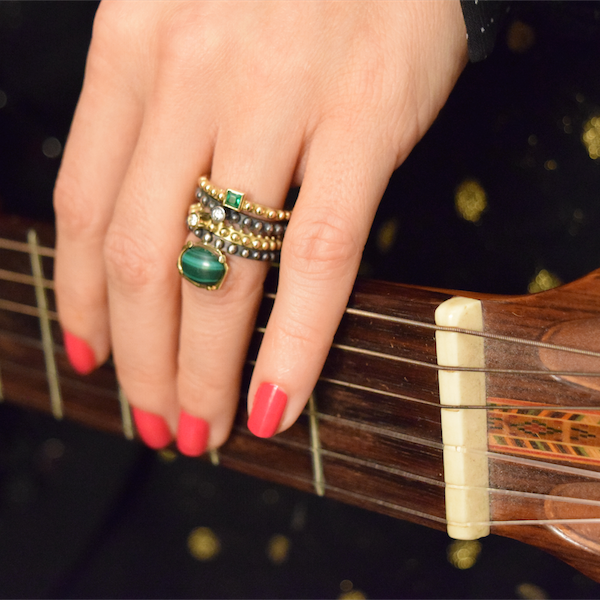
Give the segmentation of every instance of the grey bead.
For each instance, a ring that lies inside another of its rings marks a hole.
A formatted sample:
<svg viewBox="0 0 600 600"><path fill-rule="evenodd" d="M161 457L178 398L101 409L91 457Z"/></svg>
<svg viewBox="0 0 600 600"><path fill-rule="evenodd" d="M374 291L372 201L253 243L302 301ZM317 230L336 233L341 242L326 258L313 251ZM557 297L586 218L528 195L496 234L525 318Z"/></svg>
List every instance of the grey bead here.
<svg viewBox="0 0 600 600"><path fill-rule="evenodd" d="M258 233L262 230L263 225L261 221L255 221L252 227L253 232Z"/></svg>
<svg viewBox="0 0 600 600"><path fill-rule="evenodd" d="M263 261L268 261L272 258L271 257L269 252L264 252L263 254L262 252L261 259Z"/></svg>
<svg viewBox="0 0 600 600"><path fill-rule="evenodd" d="M265 223L263 229L265 235L271 235L271 234L273 230L273 225L270 223Z"/></svg>
<svg viewBox="0 0 600 600"><path fill-rule="evenodd" d="M197 199L202 199L203 194L201 188L198 187L196 190L195 195Z"/></svg>
<svg viewBox="0 0 600 600"><path fill-rule="evenodd" d="M249 217L245 217L242 222L243 226L249 228L251 227L253 220Z"/></svg>
<svg viewBox="0 0 600 600"><path fill-rule="evenodd" d="M211 242L213 237L211 233L206 231L202 237L202 238L204 242L209 243Z"/></svg>
<svg viewBox="0 0 600 600"><path fill-rule="evenodd" d="M253 250L251 256L252 259L258 260L261 258L261 254L259 251L255 250Z"/></svg>
<svg viewBox="0 0 600 600"><path fill-rule="evenodd" d="M241 217L239 213L235 211L231 210L230 213L229 220L233 223L237 223L240 221Z"/></svg>
<svg viewBox="0 0 600 600"><path fill-rule="evenodd" d="M228 248L227 247L227 252L232 255L237 253L238 247L236 244L230 244Z"/></svg>
<svg viewBox="0 0 600 600"><path fill-rule="evenodd" d="M221 239L216 239L214 243L214 247L219 250L223 249L225 242Z"/></svg>
<svg viewBox="0 0 600 600"><path fill-rule="evenodd" d="M248 258L250 253L250 252L247 248L243 248L240 252L240 256L245 257L243 258Z"/></svg>
<svg viewBox="0 0 600 600"><path fill-rule="evenodd" d="M282 225L278 223L274 225L274 235L279 236L280 236L284 233L284 229Z"/></svg>

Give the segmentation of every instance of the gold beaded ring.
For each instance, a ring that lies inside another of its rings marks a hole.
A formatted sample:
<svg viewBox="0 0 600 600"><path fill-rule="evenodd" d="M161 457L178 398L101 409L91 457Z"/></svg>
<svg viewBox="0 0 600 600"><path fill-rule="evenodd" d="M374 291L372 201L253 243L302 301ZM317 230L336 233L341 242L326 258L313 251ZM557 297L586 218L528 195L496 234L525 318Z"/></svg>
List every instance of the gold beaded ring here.
<svg viewBox="0 0 600 600"><path fill-rule="evenodd" d="M210 214L202 212L190 211L187 222L189 227L193 230L199 228L214 234L226 241L252 249L256 250L271 251L280 251L282 244L282 238L273 236L263 236L242 232L226 225L222 222L216 223L212 221Z"/></svg>
<svg viewBox="0 0 600 600"><path fill-rule="evenodd" d="M218 188L211 183L206 176L200 176L198 183L199 187L210 196L225 206L237 211L245 213L253 214L269 221L288 221L291 216L291 211L279 210L252 202L246 199L244 193L229 189L225 190Z"/></svg>

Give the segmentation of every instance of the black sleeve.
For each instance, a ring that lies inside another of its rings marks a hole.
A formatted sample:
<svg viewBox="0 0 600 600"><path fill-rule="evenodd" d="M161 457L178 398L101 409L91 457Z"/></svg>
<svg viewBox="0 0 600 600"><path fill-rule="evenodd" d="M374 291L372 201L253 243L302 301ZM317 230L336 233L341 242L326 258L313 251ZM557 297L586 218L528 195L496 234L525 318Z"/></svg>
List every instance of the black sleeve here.
<svg viewBox="0 0 600 600"><path fill-rule="evenodd" d="M466 26L469 57L471 62L477 62L485 59L491 52L494 46L499 27L510 7L510 1L494 0L461 0L461 5Z"/></svg>

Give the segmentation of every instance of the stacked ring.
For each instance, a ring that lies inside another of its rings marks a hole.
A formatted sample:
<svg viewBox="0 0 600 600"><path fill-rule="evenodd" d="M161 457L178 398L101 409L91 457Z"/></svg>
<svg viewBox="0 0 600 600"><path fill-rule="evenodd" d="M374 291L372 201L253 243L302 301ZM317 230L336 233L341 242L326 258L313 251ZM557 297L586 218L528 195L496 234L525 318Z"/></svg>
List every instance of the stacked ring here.
<svg viewBox="0 0 600 600"><path fill-rule="evenodd" d="M230 190L222 190L213 186L204 175L200 178L196 196L197 202L190 206L187 219L188 228L200 239L201 243L187 242L181 252L178 261L178 270L182 276L196 286L211 290L219 289L223 283L228 271L226 254L257 260L275 262L279 260L279 253L291 211L277 210L247 201L243 193Z"/></svg>

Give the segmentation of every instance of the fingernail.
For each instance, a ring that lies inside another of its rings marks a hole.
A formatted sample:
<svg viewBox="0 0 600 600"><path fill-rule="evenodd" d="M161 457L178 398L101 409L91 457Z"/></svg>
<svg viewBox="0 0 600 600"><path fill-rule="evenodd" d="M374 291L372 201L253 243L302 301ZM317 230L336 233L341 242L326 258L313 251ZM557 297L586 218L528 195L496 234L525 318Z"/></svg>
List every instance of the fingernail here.
<svg viewBox="0 0 600 600"><path fill-rule="evenodd" d="M206 449L209 433L209 424L203 419L194 417L181 410L179 421L177 435L177 447L182 454L189 456L200 456Z"/></svg>
<svg viewBox="0 0 600 600"><path fill-rule="evenodd" d="M86 375L93 371L96 366L96 359L92 348L83 340L75 336L67 331L63 331L63 337L67 356L71 365L75 371L82 375Z"/></svg>
<svg viewBox="0 0 600 600"><path fill-rule="evenodd" d="M248 420L248 429L258 437L265 438L273 436L278 429L287 401L287 396L285 392L275 384L267 383L262 383L259 387L255 395L250 416Z"/></svg>
<svg viewBox="0 0 600 600"><path fill-rule="evenodd" d="M168 445L172 440L172 436L165 420L159 416L133 407L132 410L137 430L145 444L154 449L161 449Z"/></svg>

